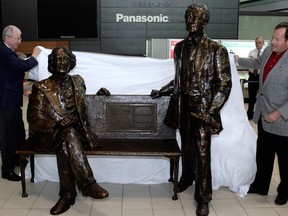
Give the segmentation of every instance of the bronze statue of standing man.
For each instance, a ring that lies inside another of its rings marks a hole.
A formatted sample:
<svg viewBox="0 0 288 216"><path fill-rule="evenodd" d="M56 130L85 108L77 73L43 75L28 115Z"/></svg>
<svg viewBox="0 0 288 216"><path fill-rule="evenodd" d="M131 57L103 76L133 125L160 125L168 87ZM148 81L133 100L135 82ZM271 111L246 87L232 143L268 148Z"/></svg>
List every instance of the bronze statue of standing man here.
<svg viewBox="0 0 288 216"><path fill-rule="evenodd" d="M209 213L209 203L212 199L211 154L210 156L211 144L211 135L221 133L222 127L220 112L222 108L229 96L232 86L229 56L226 48L214 41L208 38L204 31L204 27L209 23L210 13L206 5L200 4L195 4L188 6L185 15L186 29L189 33L188 37L182 41L176 44L174 51L175 73L175 79L159 90L153 90L150 96L155 97L172 93L170 102L164 123L169 126L175 129L179 129L181 137L182 163L182 175L180 179L178 191L181 192L186 190L195 181L195 192L194 197L197 204L197 208L196 212L197 216L207 216Z"/></svg>

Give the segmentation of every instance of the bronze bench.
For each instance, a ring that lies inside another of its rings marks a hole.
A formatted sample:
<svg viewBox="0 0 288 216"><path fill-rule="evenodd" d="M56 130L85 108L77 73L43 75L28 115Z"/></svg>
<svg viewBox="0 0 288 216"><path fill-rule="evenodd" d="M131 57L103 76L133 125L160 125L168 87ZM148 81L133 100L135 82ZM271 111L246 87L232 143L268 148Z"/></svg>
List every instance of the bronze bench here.
<svg viewBox="0 0 288 216"><path fill-rule="evenodd" d="M174 194L172 200L178 200L177 192L179 164L179 160L181 153L176 138L176 132L163 124L163 120L165 116L169 100L169 97L164 97L153 99L149 96L125 95L107 96L87 95L88 107L88 115L92 130L96 133L99 138L99 147L94 150L85 151L87 156L91 155L122 156L142 156L165 157L170 158L170 175L169 182L173 182L173 188ZM55 154L52 152L36 152L30 149L29 137L22 148L17 151L20 161L20 166L22 190L22 197L27 197L25 171L25 161L26 157L30 157L31 178L31 182L34 182L34 154Z"/></svg>

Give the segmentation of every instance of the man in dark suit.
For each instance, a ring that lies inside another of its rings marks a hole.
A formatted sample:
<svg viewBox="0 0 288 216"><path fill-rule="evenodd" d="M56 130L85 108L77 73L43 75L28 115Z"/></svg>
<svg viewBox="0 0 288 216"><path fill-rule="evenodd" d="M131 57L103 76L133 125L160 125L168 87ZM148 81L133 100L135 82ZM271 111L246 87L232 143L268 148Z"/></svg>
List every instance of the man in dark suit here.
<svg viewBox="0 0 288 216"><path fill-rule="evenodd" d="M232 85L229 58L226 48L214 41L208 38L204 31L204 27L208 24L210 15L209 11L206 5L198 4L193 4L188 7L185 14L186 29L189 33L188 37L176 44L174 51L174 59L176 72L174 80L167 85L161 88L160 91L151 91L152 97L168 94L172 91L172 95L165 119L165 124L173 128L180 130L181 139L182 161L182 175L179 184L179 192L186 190L188 186L192 185L194 178L196 184L194 197L198 204L196 212L197 216L206 216L210 213L208 205L212 198L212 185L211 168L210 164L211 160L210 154L211 144L211 135L220 133L222 129L220 111L227 100L231 90Z"/></svg>
<svg viewBox="0 0 288 216"><path fill-rule="evenodd" d="M23 80L25 75L25 71L29 71L31 68L35 67L38 63L35 57L40 53L40 49L38 47L34 48L31 58L25 59L20 59L15 52L22 40L20 29L10 24L9 26L5 27L2 34L3 40L0 44L0 137L1 147L2 167L1 165L2 173L2 178L12 181L20 181L21 178L14 172L15 165L17 161L17 157L15 153L17 148L25 142L25 132L22 114L23 96Z"/></svg>
<svg viewBox="0 0 288 216"><path fill-rule="evenodd" d="M32 90L27 109L27 117L29 125L29 138L35 150L50 151L55 151L57 160L58 171L60 183L60 197L55 206L51 208L50 214L55 215L61 214L65 212L75 203L75 199L77 195L76 188L76 183L84 196L89 196L96 199L103 199L108 197L108 192L97 184L87 158L83 149L95 148L97 143L95 135L90 130L89 123L87 116L86 88L83 78L79 75L71 76L67 74L76 66L76 56L67 48L62 46L54 48L48 58L48 69L52 76L33 85Z"/></svg>

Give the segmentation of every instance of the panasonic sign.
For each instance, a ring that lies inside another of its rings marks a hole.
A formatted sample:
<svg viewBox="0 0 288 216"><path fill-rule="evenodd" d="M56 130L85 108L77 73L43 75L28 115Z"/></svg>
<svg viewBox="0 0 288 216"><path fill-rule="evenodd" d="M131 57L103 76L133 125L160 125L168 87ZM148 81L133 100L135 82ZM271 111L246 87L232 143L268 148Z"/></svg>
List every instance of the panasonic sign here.
<svg viewBox="0 0 288 216"><path fill-rule="evenodd" d="M168 16L165 16L161 14L159 15L151 15L147 16L145 15L139 16L141 15L126 15L119 13L117 13L116 16L116 22L131 22L142 23L146 22L155 23L164 23L169 22L169 20Z"/></svg>

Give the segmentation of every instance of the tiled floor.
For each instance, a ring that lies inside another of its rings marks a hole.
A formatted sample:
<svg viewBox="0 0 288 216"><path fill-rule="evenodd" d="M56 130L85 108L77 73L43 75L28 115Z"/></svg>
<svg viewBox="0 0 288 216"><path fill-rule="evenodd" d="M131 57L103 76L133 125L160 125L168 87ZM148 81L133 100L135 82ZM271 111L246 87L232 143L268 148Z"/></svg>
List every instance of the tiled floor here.
<svg viewBox="0 0 288 216"><path fill-rule="evenodd" d="M126 184L128 185L106 183L101 185L109 191L110 195L108 199L99 201L83 196L79 192L75 205L65 213L63 215L75 216L79 215L84 216L195 216L196 206L193 198L194 190L194 186L191 186L187 191L180 193L177 201L172 200L172 183L152 185L140 185ZM18 182L11 182L0 178L0 216L41 216L50 215L49 210L55 204L58 199L58 182L47 182L31 183L27 181L27 191L29 195L26 199L21 197L21 184ZM224 187L218 190L213 192L213 199L210 204L210 212L209 216L288 216L288 204L281 206L275 206L274 201L277 194L276 189L279 178L277 166L275 167L268 197L249 194L245 198L241 198Z"/></svg>
<svg viewBox="0 0 288 216"><path fill-rule="evenodd" d="M171 199L172 195L172 183L152 185L140 185L126 184L128 185L104 183L100 185L109 190L110 196L107 200L94 200L87 197L83 197L79 192L75 205L63 215L100 216L194 216L196 206L193 198L194 190L193 185L186 191L179 194L179 198L176 202ZM21 198L21 186L19 182L11 182L0 178L0 216L40 216L49 215L50 208L55 204L58 199L58 182L47 182L31 183L27 181L27 191L30 195L26 198ZM279 177L276 167L268 196L252 195L248 194L245 198L241 198L236 194L232 193L225 187L213 192L213 199L210 205L210 216L288 216L288 204L281 206L275 206L274 201L276 194L276 188Z"/></svg>

